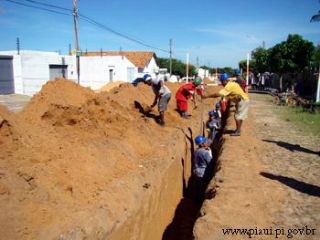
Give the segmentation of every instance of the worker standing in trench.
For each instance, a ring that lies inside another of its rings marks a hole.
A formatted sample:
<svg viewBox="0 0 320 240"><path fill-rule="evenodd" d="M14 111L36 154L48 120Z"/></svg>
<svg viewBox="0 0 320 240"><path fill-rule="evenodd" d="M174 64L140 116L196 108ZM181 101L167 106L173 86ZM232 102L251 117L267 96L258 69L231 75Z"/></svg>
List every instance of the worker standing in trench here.
<svg viewBox="0 0 320 240"><path fill-rule="evenodd" d="M204 98L208 98L227 97L231 100L235 102L236 106L236 111L234 116L235 118L236 126L236 130L232 133L229 135L234 136L240 136L241 134L241 129L243 121L247 118L249 106L249 98L248 96L243 90L238 83L229 81L229 77L227 73L223 73L225 74L222 74L220 80L224 88L217 93L215 93L208 95L202 97Z"/></svg>
<svg viewBox="0 0 320 240"><path fill-rule="evenodd" d="M171 93L170 89L166 86L164 85L164 81L158 77L152 78L150 74L145 74L143 78L144 79L144 83L152 87L153 93L154 91L155 96L154 100L152 104L149 108L150 110L158 104L159 117L158 121L157 121L160 126L164 126L165 124L164 118L164 114L167 109L167 106L171 98Z"/></svg>
<svg viewBox="0 0 320 240"><path fill-rule="evenodd" d="M212 152L210 148L211 141L203 136L201 135L200 135L195 138L195 142L198 147L194 152L193 173L194 180L195 196L195 200L200 203L204 200L204 195L207 185L211 179L212 175L213 167L212 156Z"/></svg>
<svg viewBox="0 0 320 240"><path fill-rule="evenodd" d="M177 90L176 95L175 94L176 100L177 108L181 116L182 117L187 119L191 116L188 113L188 99L192 98L194 103L194 107L196 108L197 107L196 103L196 99L195 99L197 87L202 83L202 80L199 78L195 78L192 82L184 84Z"/></svg>

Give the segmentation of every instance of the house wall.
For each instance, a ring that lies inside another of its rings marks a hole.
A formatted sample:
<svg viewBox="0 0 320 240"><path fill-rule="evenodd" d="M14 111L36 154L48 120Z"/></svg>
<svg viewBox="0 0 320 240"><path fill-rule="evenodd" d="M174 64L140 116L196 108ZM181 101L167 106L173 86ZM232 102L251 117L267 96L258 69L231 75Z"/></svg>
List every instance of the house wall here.
<svg viewBox="0 0 320 240"><path fill-rule="evenodd" d="M80 79L80 84L84 86L90 87L95 90L100 88L111 81L110 76L110 70L112 70L112 77L113 81L119 81L130 82L134 79L137 74L137 69L126 57L122 56L95 56L91 57L80 57L80 66L81 70ZM127 73L131 70L131 74Z"/></svg>
<svg viewBox="0 0 320 240"><path fill-rule="evenodd" d="M159 67L156 62L154 57L153 56L149 63L144 69L143 72L146 73L154 73L154 72L159 70Z"/></svg>
<svg viewBox="0 0 320 240"><path fill-rule="evenodd" d="M62 65L63 63L62 57L65 59L64 64L68 65L67 74L68 79L76 81L77 77L76 72L75 58L72 56L62 56L57 53L53 52L27 51L21 51L19 56L16 51L1 51L0 53L13 56L14 81L15 89L15 93L28 95L32 95L41 90L42 85L46 83L50 78L49 65L53 64L58 65Z"/></svg>
<svg viewBox="0 0 320 240"><path fill-rule="evenodd" d="M198 71L198 76L202 78L207 77L209 77L209 71L201 68L199 68Z"/></svg>
<svg viewBox="0 0 320 240"><path fill-rule="evenodd" d="M41 90L41 88L50 78L50 65L67 65L66 78L71 80L77 83L76 56L60 55L54 52L26 51L21 51L19 56L16 51L0 51L0 55L6 55L13 56L13 67L14 77L15 93L19 94L32 95ZM109 70L113 68L113 81L122 80L120 81L131 82L138 76L138 69L124 56L95 56L93 57L80 57L80 85L87 87L90 87L95 90L110 82L110 74Z"/></svg>

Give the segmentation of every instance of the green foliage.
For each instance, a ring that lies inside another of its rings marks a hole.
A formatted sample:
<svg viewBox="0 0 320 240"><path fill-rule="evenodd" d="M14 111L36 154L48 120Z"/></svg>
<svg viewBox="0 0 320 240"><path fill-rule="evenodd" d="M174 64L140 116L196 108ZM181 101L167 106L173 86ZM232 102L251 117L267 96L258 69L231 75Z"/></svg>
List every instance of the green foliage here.
<svg viewBox="0 0 320 240"><path fill-rule="evenodd" d="M241 70L246 71L247 61L248 60L241 60L239 63L239 69L243 69Z"/></svg>
<svg viewBox="0 0 320 240"><path fill-rule="evenodd" d="M214 73L216 71L214 69L209 67L205 65L199 67L201 68L209 71L210 74Z"/></svg>
<svg viewBox="0 0 320 240"><path fill-rule="evenodd" d="M252 58L255 63L255 72L265 72L269 70L269 65L268 60L269 62L269 56L270 52L266 49L261 47L257 47L252 53Z"/></svg>
<svg viewBox="0 0 320 240"><path fill-rule="evenodd" d="M224 67L226 68L223 68L221 72L228 73L229 75L233 75L234 72L233 68L229 67Z"/></svg>
<svg viewBox="0 0 320 240"><path fill-rule="evenodd" d="M181 61L176 59L172 59L172 74L177 75L178 75L181 77L185 76L186 74L186 64ZM170 59L166 58L157 58L157 62L160 68L167 68L169 71L170 67ZM191 76L192 71L196 69L195 65L189 64L189 76Z"/></svg>
<svg viewBox="0 0 320 240"><path fill-rule="evenodd" d="M314 50L312 58L313 67L314 66L318 67L320 64L320 48L319 46Z"/></svg>
<svg viewBox="0 0 320 240"><path fill-rule="evenodd" d="M310 67L314 60L320 62L320 49L315 54L315 48L312 42L304 39L300 35L296 34L289 34L287 40L280 43L269 49L265 49L261 47L256 48L252 53L252 61L250 61L250 70L254 72L264 72L268 71L282 74L288 72L293 73L297 73L302 72L305 67ZM246 69L246 60L239 61L239 68Z"/></svg>

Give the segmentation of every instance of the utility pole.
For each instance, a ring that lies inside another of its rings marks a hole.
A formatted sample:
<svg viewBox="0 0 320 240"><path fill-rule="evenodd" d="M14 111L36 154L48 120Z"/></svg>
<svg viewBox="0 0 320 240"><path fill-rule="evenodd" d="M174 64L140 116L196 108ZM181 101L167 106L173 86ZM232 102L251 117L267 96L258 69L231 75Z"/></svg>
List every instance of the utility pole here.
<svg viewBox="0 0 320 240"><path fill-rule="evenodd" d="M189 80L189 54L187 51L186 56L186 81L188 84Z"/></svg>
<svg viewBox="0 0 320 240"><path fill-rule="evenodd" d="M320 102L320 65L319 63L318 76L318 82L317 86L316 101L317 103Z"/></svg>
<svg viewBox="0 0 320 240"><path fill-rule="evenodd" d="M196 65L199 69L199 57L197 55L196 60Z"/></svg>
<svg viewBox="0 0 320 240"><path fill-rule="evenodd" d="M172 75L172 39L170 39L169 43L169 47L170 61L170 78Z"/></svg>
<svg viewBox="0 0 320 240"><path fill-rule="evenodd" d="M76 56L76 60L77 76L77 81L79 85L80 83L80 53L79 49L78 32L78 0L73 0L73 11L74 21L75 39Z"/></svg>
<svg viewBox="0 0 320 240"><path fill-rule="evenodd" d="M20 55L20 41L19 36L16 40L17 48L17 55Z"/></svg>
<svg viewBox="0 0 320 240"><path fill-rule="evenodd" d="M246 77L246 83L248 86L249 82L249 67L250 69L249 64L250 64L249 59L250 55L251 54L247 53L247 62Z"/></svg>

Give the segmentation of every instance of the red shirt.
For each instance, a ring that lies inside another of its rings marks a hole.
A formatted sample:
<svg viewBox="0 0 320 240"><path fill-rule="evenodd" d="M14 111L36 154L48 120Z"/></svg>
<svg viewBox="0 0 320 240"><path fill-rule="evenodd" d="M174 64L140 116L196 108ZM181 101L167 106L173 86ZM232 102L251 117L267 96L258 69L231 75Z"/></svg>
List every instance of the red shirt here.
<svg viewBox="0 0 320 240"><path fill-rule="evenodd" d="M186 101L192 97L196 89L195 85L192 83L187 83L183 85L182 85L177 91L175 96L177 100L184 100Z"/></svg>

